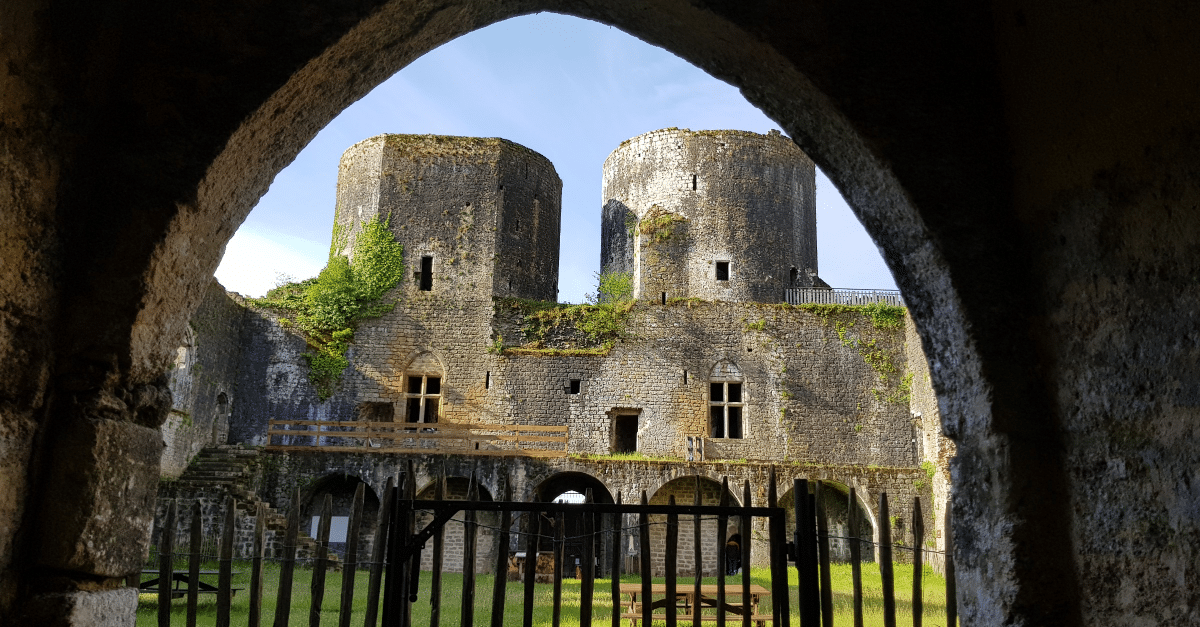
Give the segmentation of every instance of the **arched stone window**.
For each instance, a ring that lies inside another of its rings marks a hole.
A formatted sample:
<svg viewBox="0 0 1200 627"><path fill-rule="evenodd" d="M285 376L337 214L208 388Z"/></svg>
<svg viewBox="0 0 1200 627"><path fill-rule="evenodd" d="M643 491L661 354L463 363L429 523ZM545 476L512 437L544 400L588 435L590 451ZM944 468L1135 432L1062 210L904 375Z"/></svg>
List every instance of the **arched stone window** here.
<svg viewBox="0 0 1200 627"><path fill-rule="evenodd" d="M744 404L743 378L737 366L733 362L725 361L714 366L710 379L710 391L709 402L710 406L709 437L716 438L740 439L744 437L745 403Z"/></svg>
<svg viewBox="0 0 1200 627"><path fill-rule="evenodd" d="M435 423L439 420L442 392L443 368L438 359L431 353L425 352L414 358L405 371L405 411L404 418L405 422L424 423Z"/></svg>

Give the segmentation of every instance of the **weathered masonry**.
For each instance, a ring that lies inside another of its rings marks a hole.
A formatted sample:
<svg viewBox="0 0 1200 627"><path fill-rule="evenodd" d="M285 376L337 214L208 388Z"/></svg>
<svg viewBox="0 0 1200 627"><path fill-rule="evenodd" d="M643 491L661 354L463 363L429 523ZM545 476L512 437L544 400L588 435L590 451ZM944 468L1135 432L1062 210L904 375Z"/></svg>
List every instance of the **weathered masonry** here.
<svg viewBox="0 0 1200 627"><path fill-rule="evenodd" d="M393 74L444 42L506 19L546 11L598 21L661 47L730 83L803 148L841 190L894 273L925 350L945 434L955 441L953 509L963 624L1111 625L1196 623L1200 521L1194 514L1200 464L1200 344L1196 337L1200 172L1200 4L1112 0L1102 3L820 3L583 2L568 0L324 3L316 20L283 3L6 1L0 4L0 242L0 622L84 625L132 618L137 592L115 585L144 562L163 449L160 427L172 411L166 373L230 237L280 170L335 116ZM226 391L230 411L253 392L240 387ZM209 364L201 336L196 363ZM192 411L193 425L213 418Z"/></svg>
<svg viewBox="0 0 1200 627"><path fill-rule="evenodd" d="M597 499L684 496L700 474L715 505L718 475L752 479L757 491L771 464L794 476L825 479L861 495L862 520L872 521L881 489L905 504L916 494L926 497L930 529L938 526L947 503L949 446L937 434L938 415L919 342L902 308L782 304L785 288L824 286L816 276L813 165L794 144L777 134L669 129L638 137L618 148L605 164L605 251L636 248L630 260L607 260L609 271L631 273L635 299L586 307L554 304L561 184L550 162L528 149L501 139L381 135L348 148L340 165L333 254L352 255L367 223L383 224L404 248L404 279L383 298L395 306L357 324L342 377L327 399L312 385L305 341L285 312L248 303L213 286L171 379L179 400L197 404L175 409L164 467L176 475L201 441L266 447L243 483L254 496L282 509L300 487L307 510L325 492L343 504L359 480L375 491L409 459L419 460L424 476L434 476L442 463L460 468L448 489L461 492L475 462L491 495L499 494L501 472L511 477L518 497L552 498L593 487ZM221 386L238 392L228 407L182 391L203 388L219 395ZM195 495L194 486L170 485L163 495Z"/></svg>
<svg viewBox="0 0 1200 627"><path fill-rule="evenodd" d="M601 265L606 269L633 273L637 299L696 297L707 300L778 303L785 288L828 287L817 276L815 165L793 142L776 131L766 135L740 131L694 131L673 128L647 133L626 141L606 159L604 167Z"/></svg>

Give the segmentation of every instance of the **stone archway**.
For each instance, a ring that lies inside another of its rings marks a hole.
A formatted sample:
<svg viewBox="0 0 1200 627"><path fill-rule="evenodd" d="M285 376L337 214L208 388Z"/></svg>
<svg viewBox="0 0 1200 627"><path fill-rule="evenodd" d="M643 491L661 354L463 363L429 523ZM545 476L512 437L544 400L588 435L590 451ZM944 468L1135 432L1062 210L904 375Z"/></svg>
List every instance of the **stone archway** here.
<svg viewBox="0 0 1200 627"><path fill-rule="evenodd" d="M371 486L358 477L344 474L335 474L317 478L301 491L301 530L316 539L316 520L321 514L325 497L331 497L332 505L331 533L330 538L331 548L344 560L348 559L344 553L350 515L355 493L359 485L364 485L364 499L362 516L359 526L360 535L358 561L370 561L377 524L380 501Z"/></svg>
<svg viewBox="0 0 1200 627"><path fill-rule="evenodd" d="M162 442L158 430L171 406L162 373L226 241L275 173L337 112L420 54L461 33L515 15L547 9L605 22L664 47L734 85L785 129L842 190L891 266L921 332L948 434L956 440L954 511L965 618L973 622L1118 623L1133 615L1183 621L1178 605L1136 594L1154 588L1166 600L1187 599L1195 571L1165 583L1160 570L1193 563L1199 522L1180 515L1194 499L1176 480L1197 468L1195 311L1200 302L1194 241L1200 146L1200 81L1194 7L1159 8L1118 1L1101 8L1003 2L931 7L886 2L872 5L693 3L677 0L595 4L578 0L313 2L305 12L281 1L246 7L190 0L165 4L96 2L80 8L17 0L0 6L1 178L4 182L0 284L3 443L0 454L0 617L12 617L20 599L34 616L67 620L76 607L131 607L132 596L103 587L136 569L146 544ZM1162 527L1169 540L1111 536L1113 493L1124 524ZM1130 476L1147 479L1156 489L1131 490ZM1117 583L1100 578L1103 572L1126 573ZM52 586L40 572L60 574Z"/></svg>
<svg viewBox="0 0 1200 627"><path fill-rule="evenodd" d="M720 504L722 483L709 478L693 475L672 479L656 489L648 500L648 504L663 505L668 504L673 496L677 505L690 505L694 503L695 490L699 481L702 505L713 506ZM678 571L681 576L695 576L696 569L694 531L694 518L681 516L678 549ZM701 524L701 555L703 576L716 576L718 567L716 545L719 528L715 518L705 518ZM652 561L652 572L659 576L665 573L664 553L661 547L665 546L666 536L665 526L666 516L652 514L649 518ZM738 533L737 520L730 518L724 538L720 538L722 544ZM732 486L727 490L729 506L739 506L741 502Z"/></svg>
<svg viewBox="0 0 1200 627"><path fill-rule="evenodd" d="M855 537L848 526L849 486L833 481L822 481L828 488L823 492L831 538L830 543L831 560L842 562L849 561L849 541L844 538ZM860 544L861 556L862 561L874 561L874 548L878 540L877 533L876 512L871 508L869 495L862 491L856 490L855 506L859 516L858 520L857 537L867 541ZM779 498L779 505L786 510L786 528L785 537L790 541L794 536L796 525L795 500L795 488L788 488ZM809 488L811 495L813 487L810 483Z"/></svg>
<svg viewBox="0 0 1200 627"><path fill-rule="evenodd" d="M543 502L566 502L581 503L590 489L593 502L612 504L614 500L607 486L599 479L589 474L576 471L567 471L554 474L540 482L534 490L537 500ZM575 577L579 570L588 566L583 563L585 542L582 516L568 513L563 517L565 542L563 553L564 557L565 577ZM608 564L605 558L608 554L604 534L597 534L593 539L594 569ZM546 551L552 550L551 536L546 531L539 546L539 550ZM544 521L544 529L552 529L557 519L548 516Z"/></svg>

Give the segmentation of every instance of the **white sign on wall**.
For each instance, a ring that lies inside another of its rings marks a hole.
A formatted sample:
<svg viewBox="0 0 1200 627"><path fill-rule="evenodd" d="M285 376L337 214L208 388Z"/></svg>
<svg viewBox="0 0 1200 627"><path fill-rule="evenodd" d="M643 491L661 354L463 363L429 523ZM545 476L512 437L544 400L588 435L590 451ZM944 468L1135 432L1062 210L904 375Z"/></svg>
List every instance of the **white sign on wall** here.
<svg viewBox="0 0 1200 627"><path fill-rule="evenodd" d="M329 540L330 543L346 543L349 516L332 516L331 520ZM319 516L313 516L311 522L310 537L315 539L318 536Z"/></svg>

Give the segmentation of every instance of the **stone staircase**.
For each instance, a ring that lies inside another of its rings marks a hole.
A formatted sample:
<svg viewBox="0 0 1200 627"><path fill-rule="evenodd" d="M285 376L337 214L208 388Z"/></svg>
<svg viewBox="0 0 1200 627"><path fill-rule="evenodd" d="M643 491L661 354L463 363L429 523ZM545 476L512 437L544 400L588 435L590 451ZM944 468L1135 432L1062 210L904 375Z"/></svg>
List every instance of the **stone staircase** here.
<svg viewBox="0 0 1200 627"><path fill-rule="evenodd" d="M284 556L284 540L287 524L286 515L258 497L249 486L252 475L252 466L259 456L260 450L232 445L219 445L203 449L192 461L179 478L160 488L158 523L164 518L166 507L171 498L178 499L177 545L187 537L190 514L186 514L196 501L201 503L202 517L206 537L218 537L223 524L223 511L225 499L229 496L234 497L236 510L235 556L247 557L252 553L256 514L260 503L265 513L266 542L265 553L267 558L280 559ZM305 533L306 521L302 521L297 543L297 559L304 560L316 557L318 543ZM339 567L339 557L331 551L328 556L334 569Z"/></svg>

